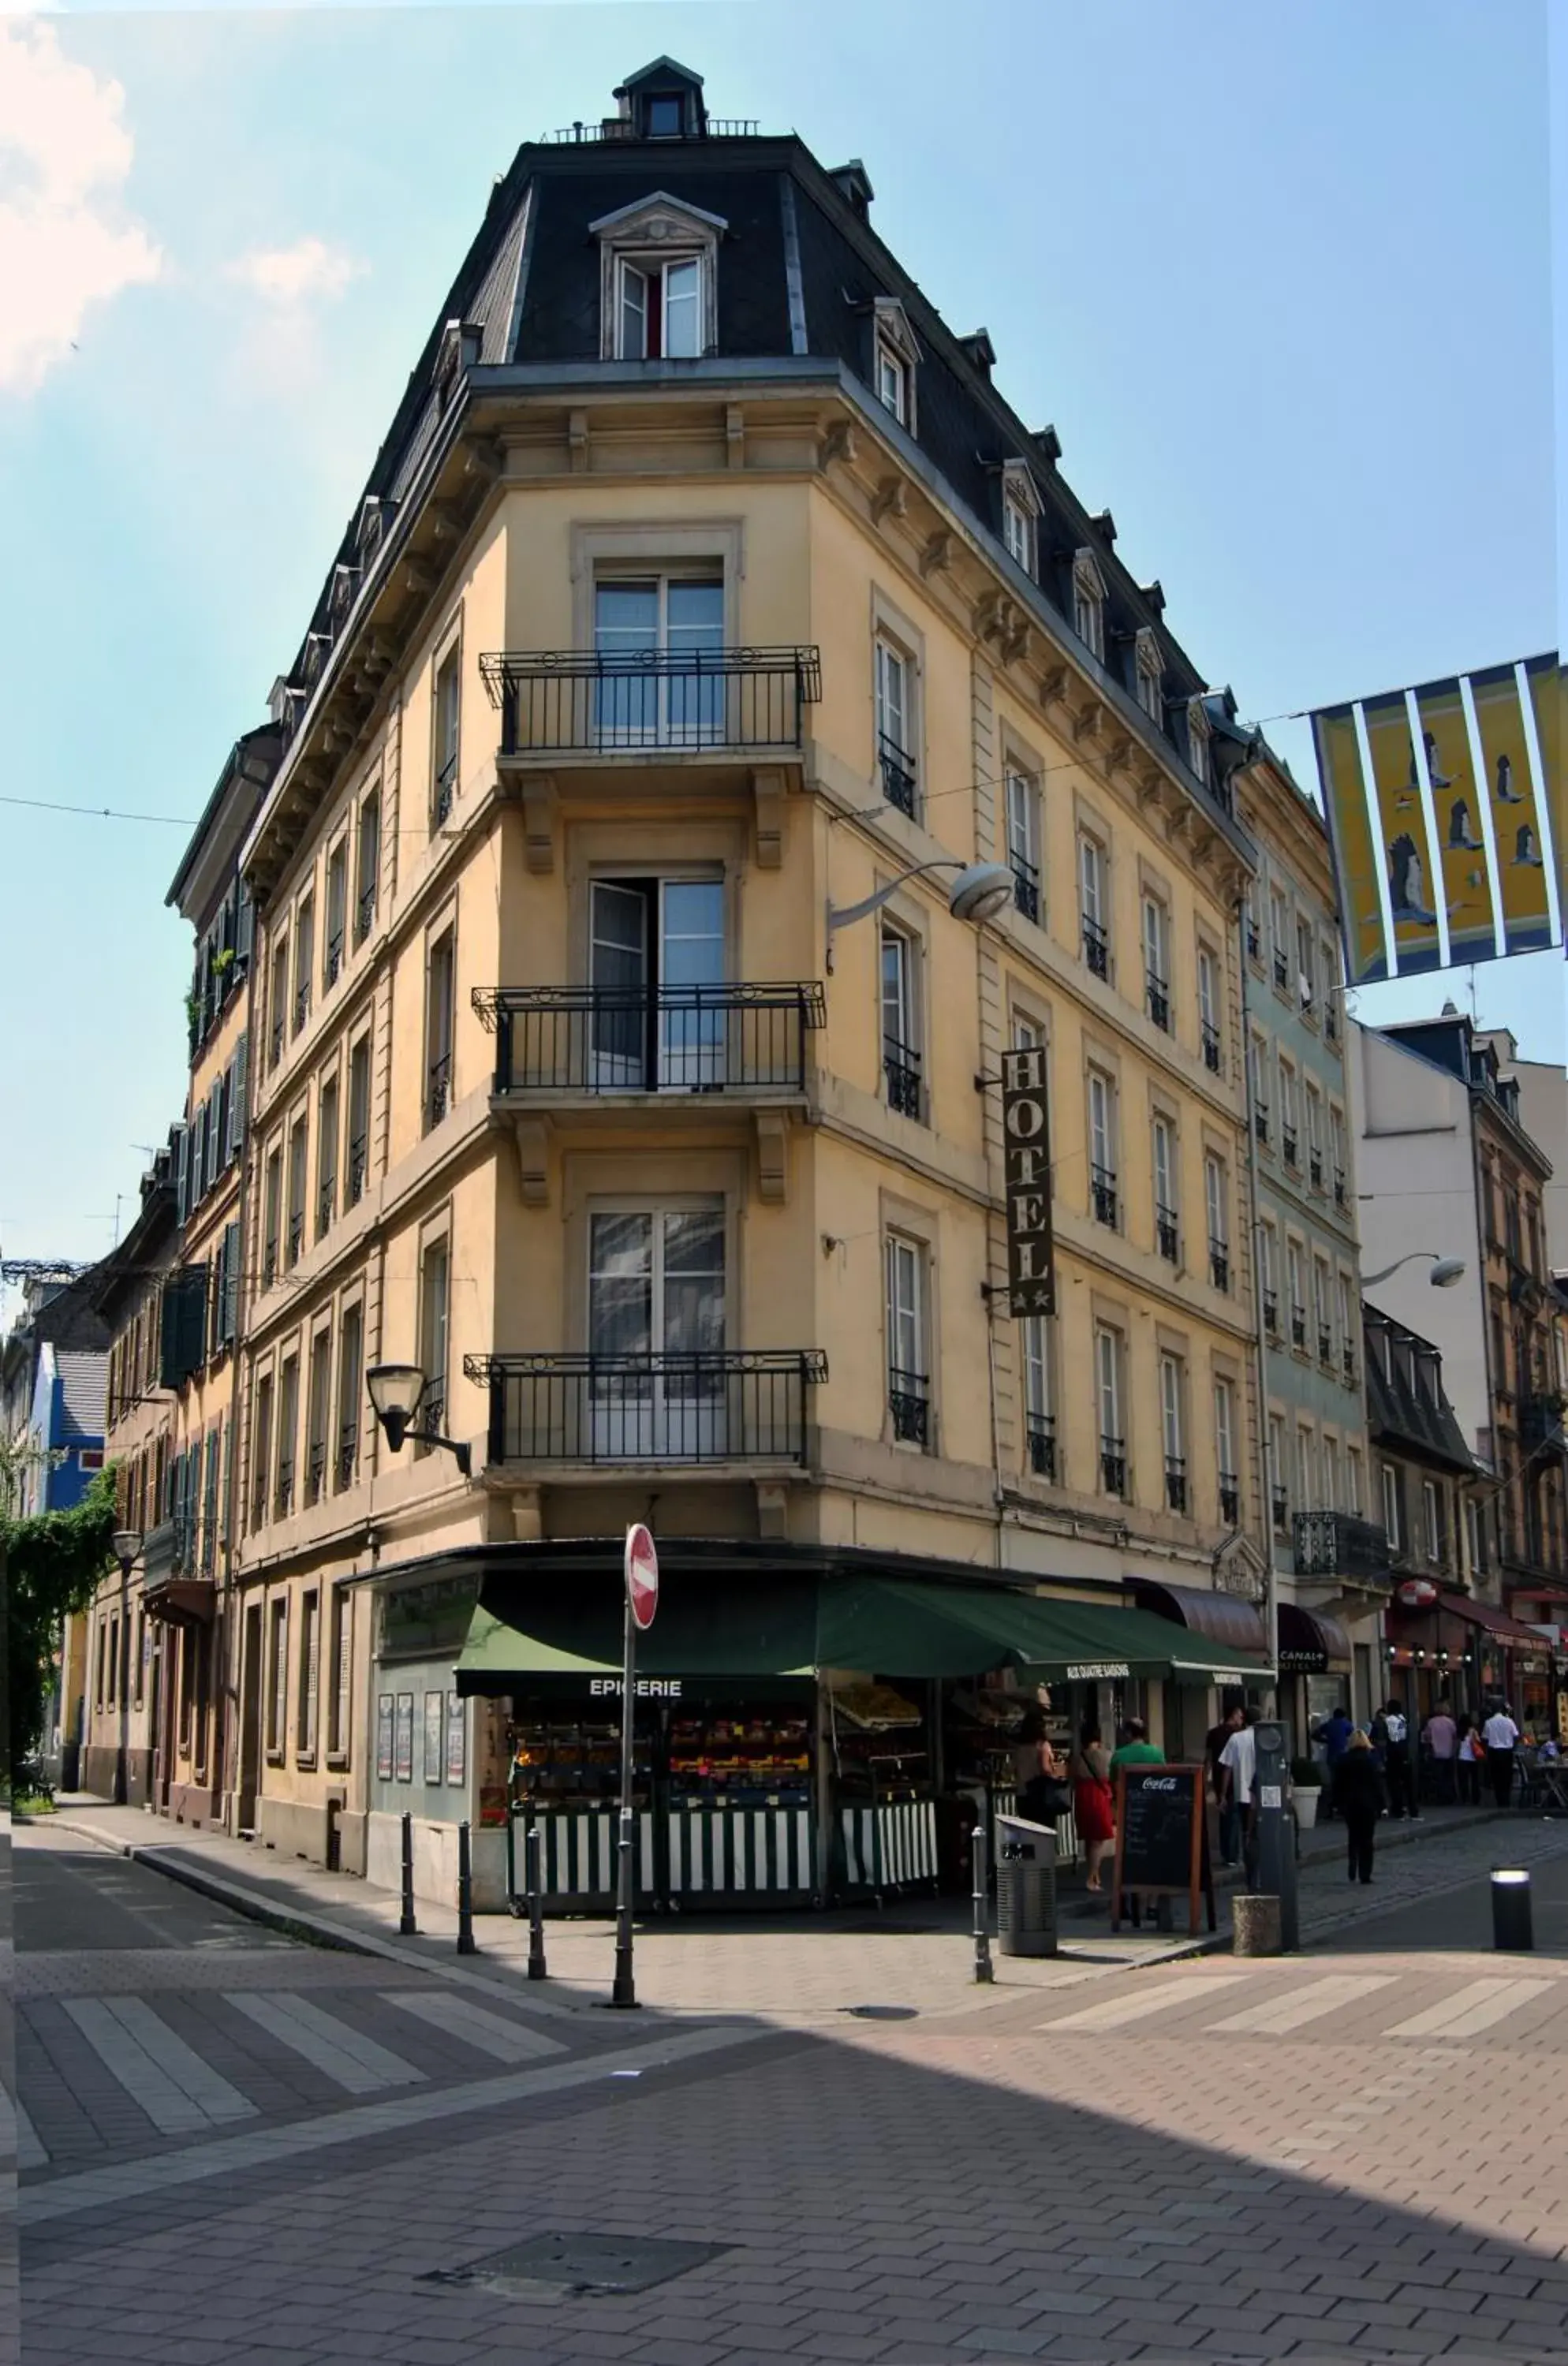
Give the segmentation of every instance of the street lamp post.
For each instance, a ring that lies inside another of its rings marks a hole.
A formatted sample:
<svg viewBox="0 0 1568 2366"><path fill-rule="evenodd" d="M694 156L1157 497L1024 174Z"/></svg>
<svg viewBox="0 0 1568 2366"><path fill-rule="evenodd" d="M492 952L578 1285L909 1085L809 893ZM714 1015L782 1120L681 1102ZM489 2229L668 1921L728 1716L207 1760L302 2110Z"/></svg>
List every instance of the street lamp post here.
<svg viewBox="0 0 1568 2366"><path fill-rule="evenodd" d="M1432 1252L1419 1251L1407 1253L1376 1273L1361 1276L1362 1290L1371 1288L1386 1280L1406 1264L1425 1258L1429 1262L1431 1269L1427 1277L1430 1286L1441 1289L1452 1287L1462 1278L1466 1270L1465 1260L1458 1258L1442 1257Z"/></svg>
<svg viewBox="0 0 1568 2366"><path fill-rule="evenodd" d="M833 938L836 932L882 909L899 887L914 877L946 868L957 872L949 892L949 908L953 916L978 926L998 915L1013 899L1016 886L1010 866L995 862L963 863L955 858L938 858L910 866L868 896L849 907L834 907L829 899L826 911L827 966L830 975L833 967Z"/></svg>
<svg viewBox="0 0 1568 2366"><path fill-rule="evenodd" d="M117 1672L118 1720L118 1744L112 1801L118 1805L129 1805L129 1774L130 1643L129 1588L131 1569L142 1551L142 1532L127 1528L114 1532L111 1546L120 1572L118 1668Z"/></svg>
<svg viewBox="0 0 1568 2366"><path fill-rule="evenodd" d="M394 1454L408 1441L440 1447L453 1454L462 1477L471 1477L471 1450L467 1443L456 1441L434 1430L413 1426L427 1384L427 1376L418 1365L386 1363L370 1368L365 1376L371 1404Z"/></svg>

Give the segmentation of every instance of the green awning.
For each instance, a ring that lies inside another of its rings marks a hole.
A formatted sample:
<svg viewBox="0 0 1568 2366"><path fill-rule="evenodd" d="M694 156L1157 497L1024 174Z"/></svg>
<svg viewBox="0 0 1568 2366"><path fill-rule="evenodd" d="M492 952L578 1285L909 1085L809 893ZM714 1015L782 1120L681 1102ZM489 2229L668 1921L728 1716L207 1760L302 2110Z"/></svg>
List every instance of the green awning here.
<svg viewBox="0 0 1568 2366"><path fill-rule="evenodd" d="M692 1677L803 1676L825 1666L906 1680L977 1676L1007 1665L1044 1680L1130 1677L1224 1684L1267 1673L1261 1661L1146 1611L1039 1596L992 1585L972 1586L869 1576L735 1578L725 1582L677 1573L664 1587L655 1625L637 1640L637 1666L641 1674ZM544 1586L536 1580L487 1580L457 1664L457 1689L466 1693L506 1693L536 1677L615 1673L621 1665L623 1617L619 1583L603 1575Z"/></svg>

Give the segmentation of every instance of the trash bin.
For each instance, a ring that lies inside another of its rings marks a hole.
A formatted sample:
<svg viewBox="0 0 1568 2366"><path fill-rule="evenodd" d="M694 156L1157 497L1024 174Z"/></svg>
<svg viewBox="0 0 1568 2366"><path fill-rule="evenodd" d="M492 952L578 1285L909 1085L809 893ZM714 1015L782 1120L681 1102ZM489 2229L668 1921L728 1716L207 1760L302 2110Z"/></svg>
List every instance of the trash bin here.
<svg viewBox="0 0 1568 2366"><path fill-rule="evenodd" d="M1011 1814L996 1816L998 1952L1004 1955L1036 1957L1058 1953L1055 1887L1055 1831Z"/></svg>

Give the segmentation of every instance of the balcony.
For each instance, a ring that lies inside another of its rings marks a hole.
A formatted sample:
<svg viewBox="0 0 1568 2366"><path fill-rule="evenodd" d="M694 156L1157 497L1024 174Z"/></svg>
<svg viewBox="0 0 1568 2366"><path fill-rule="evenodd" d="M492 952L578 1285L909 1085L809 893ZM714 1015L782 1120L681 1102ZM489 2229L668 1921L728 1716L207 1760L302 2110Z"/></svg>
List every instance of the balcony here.
<svg viewBox="0 0 1568 2366"><path fill-rule="evenodd" d="M1212 1074L1219 1075L1222 1068L1222 1043L1219 1030L1212 1021L1205 1020L1201 1021L1201 1036L1202 1054L1205 1065Z"/></svg>
<svg viewBox="0 0 1568 2366"><path fill-rule="evenodd" d="M1228 1527L1239 1526L1240 1509L1240 1495L1239 1483L1235 1474L1222 1470L1218 1477L1218 1494L1221 1517Z"/></svg>
<svg viewBox="0 0 1568 2366"><path fill-rule="evenodd" d="M1263 1310L1265 1327L1271 1339L1279 1337L1279 1302L1276 1293L1266 1290L1263 1293Z"/></svg>
<svg viewBox="0 0 1568 2366"><path fill-rule="evenodd" d="M1165 981L1151 974L1146 977L1145 997L1148 1015L1153 1023L1163 1031L1170 1032L1171 1020L1168 986Z"/></svg>
<svg viewBox="0 0 1568 2366"><path fill-rule="evenodd" d="M1165 1459L1165 1487L1167 1506L1171 1511L1184 1515L1188 1508L1189 1488L1185 1458L1168 1455Z"/></svg>
<svg viewBox="0 0 1568 2366"><path fill-rule="evenodd" d="M885 1039L883 1063L888 1107L896 1112L918 1121L921 1113L920 1056L912 1048Z"/></svg>
<svg viewBox="0 0 1568 2366"><path fill-rule="evenodd" d="M452 1069L452 1054L448 1052L429 1063L425 1097L425 1131L432 1130L446 1118L451 1106Z"/></svg>
<svg viewBox="0 0 1568 2366"><path fill-rule="evenodd" d="M910 819L916 818L918 785L913 758L897 743L884 734L878 734L877 757L885 800Z"/></svg>
<svg viewBox="0 0 1568 2366"><path fill-rule="evenodd" d="M1305 1309L1300 1306L1292 1306L1291 1317L1292 1344L1295 1348L1304 1350L1306 1346L1307 1327Z"/></svg>
<svg viewBox="0 0 1568 2366"><path fill-rule="evenodd" d="M1100 1441L1100 1471L1102 1491L1109 1494L1124 1499L1127 1493L1127 1467L1124 1438L1102 1435Z"/></svg>
<svg viewBox="0 0 1568 2366"><path fill-rule="evenodd" d="M376 911L377 893L375 883L371 883L363 888L357 900L355 927L356 942L362 942L368 934L373 924Z"/></svg>
<svg viewBox="0 0 1568 2366"><path fill-rule="evenodd" d="M1230 1270L1228 1245L1217 1240L1210 1240L1210 1268L1213 1285L1218 1290L1228 1291L1230 1284Z"/></svg>
<svg viewBox="0 0 1568 2366"><path fill-rule="evenodd" d="M1055 1425L1054 1416L1032 1413L1026 1416L1026 1440L1029 1467L1033 1475L1055 1483L1057 1475Z"/></svg>
<svg viewBox="0 0 1568 2366"><path fill-rule="evenodd" d="M1156 1221L1157 1252L1163 1259L1173 1264L1179 1263L1179 1222L1174 1211L1162 1207L1156 1209Z"/></svg>
<svg viewBox="0 0 1568 2366"><path fill-rule="evenodd" d="M1297 1514L1293 1525L1293 1551L1296 1574L1348 1578L1387 1583L1391 1573L1390 1542L1385 1529L1345 1513L1321 1511Z"/></svg>
<svg viewBox="0 0 1568 2366"><path fill-rule="evenodd" d="M1090 972L1103 981L1109 977L1109 954L1107 936L1102 925L1085 915L1082 919L1082 939L1085 962Z"/></svg>
<svg viewBox="0 0 1568 2366"><path fill-rule="evenodd" d="M1568 1401L1561 1392L1547 1391L1529 1393L1520 1397L1517 1409L1517 1422L1521 1446L1532 1450L1551 1441L1561 1429Z"/></svg>
<svg viewBox="0 0 1568 2366"><path fill-rule="evenodd" d="M341 1492L352 1484L355 1474L357 1457L357 1423L348 1421L340 1427L334 1460L334 1482L336 1490Z"/></svg>
<svg viewBox="0 0 1568 2366"><path fill-rule="evenodd" d="M1333 1179L1333 1196L1336 1206L1342 1210L1346 1208L1348 1200L1347 1178L1343 1169L1336 1167Z"/></svg>
<svg viewBox="0 0 1568 2366"><path fill-rule="evenodd" d="M1276 1484L1270 1487L1270 1504L1272 1529L1276 1537L1283 1537L1288 1533L1289 1513L1288 1493L1283 1486Z"/></svg>
<svg viewBox="0 0 1568 2366"><path fill-rule="evenodd" d="M492 703L502 711L502 756L715 752L801 747L805 708L821 698L820 657L815 646L711 650L531 651L481 656L479 668Z"/></svg>
<svg viewBox="0 0 1568 2366"><path fill-rule="evenodd" d="M1116 1228L1118 1218L1117 1177L1114 1171L1099 1166L1092 1166L1090 1173L1092 1211L1096 1221L1112 1229Z"/></svg>
<svg viewBox="0 0 1568 2366"><path fill-rule="evenodd" d="M489 1388L488 1461L597 1466L632 1462L702 1466L748 1461L807 1462L807 1390L827 1379L827 1360L820 1351L734 1351L613 1355L590 1353L509 1354L465 1358L464 1373ZM924 1444L926 1382L910 1379L908 1403L919 1391L917 1442Z"/></svg>
<svg viewBox="0 0 1568 2366"><path fill-rule="evenodd" d="M1281 1151L1286 1164L1292 1168L1297 1167L1299 1161L1298 1154L1299 1148L1297 1133L1293 1128L1287 1125L1281 1128Z"/></svg>
<svg viewBox="0 0 1568 2366"><path fill-rule="evenodd" d="M440 766L436 773L432 792L431 826L433 833L442 828L450 817L455 796L457 760L455 749Z"/></svg>
<svg viewBox="0 0 1568 2366"><path fill-rule="evenodd" d="M1267 1103L1258 1102L1254 1104L1253 1125L1256 1137L1260 1145L1267 1146L1269 1139L1269 1108Z"/></svg>
<svg viewBox="0 0 1568 2366"><path fill-rule="evenodd" d="M363 1195L367 1172L367 1137L362 1132L355 1135L348 1144L348 1178L347 1205L355 1206Z"/></svg>
<svg viewBox="0 0 1568 2366"><path fill-rule="evenodd" d="M1031 862L1022 855L1015 851L1009 857L1014 883L1014 905L1021 914L1030 920L1038 923L1040 917L1040 874L1038 866Z"/></svg>
<svg viewBox="0 0 1568 2366"><path fill-rule="evenodd" d="M1272 975L1274 986L1282 992L1288 990L1289 972L1286 955L1281 950L1275 948L1272 957Z"/></svg>
<svg viewBox="0 0 1568 2366"><path fill-rule="evenodd" d="M1309 1179L1312 1189L1320 1191L1324 1189L1324 1167L1321 1155L1314 1151L1309 1153Z"/></svg>
<svg viewBox="0 0 1568 2366"><path fill-rule="evenodd" d="M1326 1369L1331 1369L1333 1364L1333 1346L1331 1330L1327 1324L1319 1324L1317 1330L1317 1346L1319 1361Z"/></svg>
<svg viewBox="0 0 1568 2366"><path fill-rule="evenodd" d="M888 1404L894 1439L897 1442L918 1445L923 1449L929 1446L929 1377L894 1369L888 1372Z"/></svg>
<svg viewBox="0 0 1568 2366"><path fill-rule="evenodd" d="M1249 920L1247 925L1246 937L1247 956L1251 961L1261 963L1261 937L1258 925Z"/></svg>
<svg viewBox="0 0 1568 2366"><path fill-rule="evenodd" d="M620 989L597 986L474 990L473 1008L496 1035L495 1095L551 1096L642 1093L695 1094L803 1093L807 1082L807 1033L826 1024L824 988L815 982ZM914 1059L918 1114L918 1057L902 1052L901 1060Z"/></svg>

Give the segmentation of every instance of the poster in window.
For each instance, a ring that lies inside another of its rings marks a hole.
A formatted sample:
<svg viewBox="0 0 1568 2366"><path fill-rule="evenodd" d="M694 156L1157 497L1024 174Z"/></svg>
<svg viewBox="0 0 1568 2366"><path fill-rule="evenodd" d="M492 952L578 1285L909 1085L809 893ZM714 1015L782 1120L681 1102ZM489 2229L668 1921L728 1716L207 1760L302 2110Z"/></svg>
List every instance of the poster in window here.
<svg viewBox="0 0 1568 2366"><path fill-rule="evenodd" d="M384 1694L378 1696L377 1714L377 1748L376 1769L378 1779L391 1780L393 1774L394 1731L394 1699L391 1694Z"/></svg>
<svg viewBox="0 0 1568 2366"><path fill-rule="evenodd" d="M395 1757L395 1774L397 1781L408 1783L412 1781L414 1696L412 1691L397 1694L396 1700Z"/></svg>
<svg viewBox="0 0 1568 2366"><path fill-rule="evenodd" d="M442 1778L443 1758L443 1694L428 1690L423 1696L423 1781L428 1785L438 1785Z"/></svg>
<svg viewBox="0 0 1568 2366"><path fill-rule="evenodd" d="M454 1692L446 1696L446 1779L448 1786L462 1786L466 1779L466 1704L460 1696Z"/></svg>

